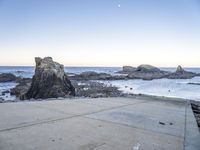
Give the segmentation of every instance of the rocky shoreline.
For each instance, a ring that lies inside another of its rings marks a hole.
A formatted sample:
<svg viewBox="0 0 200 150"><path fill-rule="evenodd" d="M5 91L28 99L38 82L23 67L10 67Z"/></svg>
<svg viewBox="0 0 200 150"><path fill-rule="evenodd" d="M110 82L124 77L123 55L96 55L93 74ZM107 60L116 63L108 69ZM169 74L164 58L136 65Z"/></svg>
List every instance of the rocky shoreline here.
<svg viewBox="0 0 200 150"><path fill-rule="evenodd" d="M196 76L200 76L199 74L187 71L186 71L180 66L178 66L175 72L169 72L161 70L159 68L149 65L141 65L137 67L137 68L129 66L124 66L122 71L115 72L117 73L115 74L100 73L92 72L94 71L83 72L80 74L76 74L69 77L70 79L77 80L121 80L136 79L149 80L165 78L170 79L190 79Z"/></svg>
<svg viewBox="0 0 200 150"><path fill-rule="evenodd" d="M127 74L127 78L130 79L138 79L149 80L165 78L172 79L190 79L196 76L199 76L199 74L192 72L186 71L179 65L176 70L175 72L169 72L161 70L159 68L149 65L141 65L137 67L137 68L129 66L124 66L122 71L120 71L117 73L123 74Z"/></svg>
<svg viewBox="0 0 200 150"><path fill-rule="evenodd" d="M76 93L75 97L86 97L90 98L107 97L118 97L126 95L124 93L123 95L122 91L119 91L117 87L105 85L105 84L94 81L90 81L84 80L81 81L71 80L71 83L75 89L75 93ZM24 78L26 79L22 79L16 87L10 90L11 95L15 95L18 97L19 97L28 91L31 86L31 78ZM66 97L72 97L70 95ZM59 97L61 97L60 95Z"/></svg>
<svg viewBox="0 0 200 150"><path fill-rule="evenodd" d="M35 101L56 99L75 98L83 98L116 97L133 97L142 98L146 97L155 99L157 98L165 100L165 97L160 97L141 94L136 95L134 94L126 94L119 90L119 88L111 85L107 85L98 81L103 80L119 80L138 79L149 80L165 78L170 79L190 79L196 76L199 76L199 74L191 72L186 71L180 66L178 66L175 72L169 72L160 70L160 69L150 65L141 65L136 68L129 66L124 66L122 71L116 72L116 74L98 73L90 71L77 74L72 74L71 73L69 77L64 71L64 66L58 63L53 61L52 57L45 57L44 59L38 58L35 58L36 66L35 73L33 78L26 78L18 77L10 73L6 73L0 74L0 82L3 83L9 82L13 82L17 83L16 87L9 90L3 91L1 93L2 95L9 94L16 96L16 100L6 101L2 98L0 98L0 103L12 102L16 102L24 100L27 101ZM191 105L199 128L200 128L200 102L191 101ZM187 84L200 85L200 83L193 83Z"/></svg>
<svg viewBox="0 0 200 150"><path fill-rule="evenodd" d="M123 69L115 74L99 73L91 71L83 72L79 74L71 74L68 77L64 71L63 66L58 63L54 62L51 57L47 57L43 59L40 58L36 58L36 70L33 79L29 78L25 78L17 77L10 73L6 73L0 74L0 82L14 82L18 83L16 87L6 91L3 91L2 94L5 92L15 96L20 99L43 98L43 99L47 98L56 97L69 97L74 95L77 97L115 97L124 96L125 94L116 87L110 85L106 85L97 81L99 80L120 80L137 79L150 80L163 78L174 79L185 79L192 78L200 75L192 72L185 71L181 66L178 66L175 72L168 72L160 70L160 69L150 65L141 65L136 68L129 66L124 66ZM49 95L43 95L44 91L48 91L47 94ZM74 90L70 96L70 89ZM192 84L199 85L199 83L187 83ZM60 94L62 90L67 93ZM0 99L1 103L4 99ZM46 83L43 81L47 79ZM49 91L47 88L49 85ZM30 92L32 93L30 96ZM53 87L54 85L55 89Z"/></svg>

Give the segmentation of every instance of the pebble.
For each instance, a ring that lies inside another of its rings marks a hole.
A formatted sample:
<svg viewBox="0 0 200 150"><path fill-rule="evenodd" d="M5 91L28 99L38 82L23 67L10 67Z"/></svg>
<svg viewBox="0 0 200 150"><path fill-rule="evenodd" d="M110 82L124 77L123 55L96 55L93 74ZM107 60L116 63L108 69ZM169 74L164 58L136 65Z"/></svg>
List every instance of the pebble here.
<svg viewBox="0 0 200 150"><path fill-rule="evenodd" d="M158 122L160 123L159 124L164 125L166 124L162 122Z"/></svg>

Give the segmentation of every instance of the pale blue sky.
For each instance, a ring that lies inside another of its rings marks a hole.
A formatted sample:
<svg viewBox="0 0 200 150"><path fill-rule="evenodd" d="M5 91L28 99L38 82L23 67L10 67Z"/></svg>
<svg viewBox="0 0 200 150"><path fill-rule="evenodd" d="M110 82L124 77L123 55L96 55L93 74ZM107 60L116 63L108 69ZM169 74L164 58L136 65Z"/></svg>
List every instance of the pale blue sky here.
<svg viewBox="0 0 200 150"><path fill-rule="evenodd" d="M34 57L38 56L42 57L47 56L51 56L57 61L67 66L116 66L131 65L136 66L143 63L159 66L176 66L180 64L184 66L193 67L200 67L200 0L0 0L0 65L34 65Z"/></svg>

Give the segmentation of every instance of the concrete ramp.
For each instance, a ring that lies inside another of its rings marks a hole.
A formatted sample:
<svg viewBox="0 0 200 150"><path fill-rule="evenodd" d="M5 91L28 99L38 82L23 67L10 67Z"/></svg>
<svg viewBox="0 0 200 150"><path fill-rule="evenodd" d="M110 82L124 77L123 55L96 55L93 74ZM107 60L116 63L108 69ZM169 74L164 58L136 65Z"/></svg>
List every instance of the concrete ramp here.
<svg viewBox="0 0 200 150"><path fill-rule="evenodd" d="M196 122L189 103L187 102L174 99L170 99L146 98L136 97L134 98L109 98L87 99L74 99L58 100L31 102L6 103L0 104L0 150L185 150L200 150L200 137Z"/></svg>

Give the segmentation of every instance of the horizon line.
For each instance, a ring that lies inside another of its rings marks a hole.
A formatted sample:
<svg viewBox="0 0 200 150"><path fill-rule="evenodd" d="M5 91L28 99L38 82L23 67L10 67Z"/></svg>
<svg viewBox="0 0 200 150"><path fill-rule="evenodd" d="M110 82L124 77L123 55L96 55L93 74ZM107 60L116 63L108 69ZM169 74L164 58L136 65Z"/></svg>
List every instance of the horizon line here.
<svg viewBox="0 0 200 150"><path fill-rule="evenodd" d="M78 67L92 68L96 67L99 68L97 67L102 68L113 68L111 67L116 68L122 68L124 66L139 67L137 66L128 65L118 66L82 66L76 65L78 66L70 65L64 65L64 67L75 67L80 68ZM0 65L0 67L35 67L35 65ZM151 65L158 68L177 68L179 65L175 66L159 66ZM180 65L180 66L184 68L200 68L200 66L184 66Z"/></svg>

